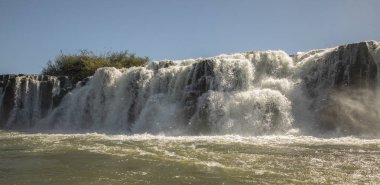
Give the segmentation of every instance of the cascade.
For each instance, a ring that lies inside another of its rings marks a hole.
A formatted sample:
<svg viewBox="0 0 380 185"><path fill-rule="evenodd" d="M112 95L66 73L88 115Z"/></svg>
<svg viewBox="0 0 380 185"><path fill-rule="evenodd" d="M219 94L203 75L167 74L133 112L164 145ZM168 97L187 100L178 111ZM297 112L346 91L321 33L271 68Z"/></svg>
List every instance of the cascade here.
<svg viewBox="0 0 380 185"><path fill-rule="evenodd" d="M59 77L25 76L0 76L0 109L1 127L11 129L28 129L82 132L144 133L178 135L221 134L256 135L273 134L284 134L296 128L305 133L330 131L345 134L378 134L380 130L380 112L378 99L380 50L380 43L373 41L369 41L330 48L297 53L291 56L282 51L262 51L223 55L202 59L192 59L180 61L169 61L151 62L143 67L134 67L126 69L104 68L98 69L94 76L86 83L71 90L67 78Z"/></svg>
<svg viewBox="0 0 380 185"><path fill-rule="evenodd" d="M67 91L63 86L70 86L69 80L65 77L59 77L39 75L0 75L0 83L1 87L0 96L0 126L9 129L20 129L31 128L51 111L54 106L58 105L60 99L59 97L64 95Z"/></svg>

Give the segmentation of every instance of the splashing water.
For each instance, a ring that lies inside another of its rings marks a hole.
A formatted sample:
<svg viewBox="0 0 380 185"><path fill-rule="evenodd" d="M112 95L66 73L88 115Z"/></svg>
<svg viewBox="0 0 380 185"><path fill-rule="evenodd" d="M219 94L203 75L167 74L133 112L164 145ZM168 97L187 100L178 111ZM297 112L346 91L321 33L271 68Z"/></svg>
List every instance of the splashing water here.
<svg viewBox="0 0 380 185"><path fill-rule="evenodd" d="M269 136L245 137L233 135L215 136L182 136L172 137L146 134L129 136L123 135L117 135L109 136L101 134L35 134L9 133L0 132L0 184L147 184L312 184L368 184L380 182L380 139L361 139L350 137L327 139L303 136Z"/></svg>
<svg viewBox="0 0 380 185"><path fill-rule="evenodd" d="M195 60L151 62L146 67L133 67L128 69L100 68L86 84L80 85L54 104L53 100L61 93L62 86L56 78L41 81L35 77L16 77L11 108L6 109L4 98L8 91L2 89L2 113L7 120L3 127L14 129L52 130L70 132L145 133L175 135L233 134L252 135L284 134L291 129L298 129L307 134L315 132L323 133L330 131L347 135L377 134L380 129L379 102L376 97L379 88L379 42L371 41L325 49L315 50L290 56L282 51L248 52ZM41 88L40 83L50 84L50 88Z"/></svg>
<svg viewBox="0 0 380 185"><path fill-rule="evenodd" d="M102 68L87 82L83 82L69 93L66 81L56 77L44 80L38 77L22 76L11 78L0 76L0 127L7 129L25 129L26 133L10 131L0 131L0 184L295 184L372 184L380 181L380 142L378 138L380 131L379 89L380 81L380 46L378 42L371 41L326 49L311 51L290 56L281 51L249 52L194 60L151 62L146 66L126 69Z"/></svg>

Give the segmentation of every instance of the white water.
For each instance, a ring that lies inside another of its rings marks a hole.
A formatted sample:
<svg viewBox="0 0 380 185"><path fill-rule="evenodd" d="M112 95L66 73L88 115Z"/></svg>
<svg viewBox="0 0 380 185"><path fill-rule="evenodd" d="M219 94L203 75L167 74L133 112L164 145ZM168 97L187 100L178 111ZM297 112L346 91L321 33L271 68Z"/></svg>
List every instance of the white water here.
<svg viewBox="0 0 380 185"><path fill-rule="evenodd" d="M25 85L19 85L21 79L17 79L15 102L15 106L8 121L8 126L24 123L37 130L46 129L54 129L60 131L69 131L83 132L91 131L129 133L150 133L155 134L164 133L168 135L229 134L252 135L283 134L294 128L303 131L313 132L319 118L319 110L326 106L325 101L330 98L342 106L343 112L353 122L360 122L367 111L371 114L367 121L372 123L380 120L379 106L373 106L370 99L364 103L338 93L336 96L330 96L331 90L336 84L340 60L337 55L338 47L325 49L315 50L290 56L282 51L273 51L251 52L217 56L205 59L153 62L144 67L133 67L128 69L100 68L86 85L78 87L64 97L60 105L51 111L42 121L40 101L39 80L28 78ZM376 63L380 63L380 48L378 42L373 42L374 48L370 48L370 52ZM59 94L59 83L54 82L53 95ZM347 70L342 78L344 82L350 80L350 75ZM359 112L361 116L350 118L352 112ZM308 90L312 97L305 95Z"/></svg>
<svg viewBox="0 0 380 185"><path fill-rule="evenodd" d="M375 184L380 181L379 171L380 159L380 139L362 139L350 137L327 139L305 136L268 136L244 137L237 135L209 136L179 136L175 137L149 134L122 135L86 134L30 134L0 131L0 184L7 184L224 184Z"/></svg>
<svg viewBox="0 0 380 185"><path fill-rule="evenodd" d="M47 97L40 91L49 91L49 88L45 87L41 88L42 81L43 76L19 76L14 78L15 79L14 100L14 108L10 112L10 116L6 124L6 127L24 127L26 124L28 128L33 126L33 124L39 121L43 118L43 108L42 101L50 102L50 106L46 110L47 112L51 111L52 107L52 102L51 97ZM48 78L46 82L52 81L54 85L60 85L53 82L56 81L56 77L46 77ZM1 94L4 96L5 92Z"/></svg>
<svg viewBox="0 0 380 185"><path fill-rule="evenodd" d="M304 86L303 79L318 81L318 86L313 89L318 96L317 107L326 97L328 88L334 85L334 67L318 61L327 57L339 48L320 49L304 53L299 53L293 57L288 56L284 51L249 52L229 55L222 55L206 59L176 61L152 62L146 67L135 67L127 69L103 68L98 70L88 84L75 90L63 100L63 104L50 115L40 127L48 127L47 123L59 130L72 130L115 131L138 133L161 133L178 135L189 134L239 134L244 135L285 134L289 129L301 127L312 129L314 114L309 108L311 103L303 91ZM322 78L322 72L327 70L331 71L327 79ZM373 53L378 56L378 50L374 49Z"/></svg>
<svg viewBox="0 0 380 185"><path fill-rule="evenodd" d="M293 60L285 53L281 51L260 52L225 55L210 58L208 62L193 60L169 62L153 62L146 67L142 67L125 69L105 68L98 70L88 85L75 90L69 95L65 97L63 104L54 111L47 119L46 124L54 123L54 127L58 129L85 129L96 130L103 129L131 131L135 133L158 133L162 132L176 134L200 133L223 134L239 133L246 134L284 133L291 128L293 122L291 100L292 89L297 79L291 79L294 69Z"/></svg>
<svg viewBox="0 0 380 185"><path fill-rule="evenodd" d="M380 139L372 137L337 137L336 132L330 133L316 131L319 110L326 106L324 102L331 98L338 108L328 110L337 111L354 124L353 128L380 134L379 102L378 97L380 80L376 81L376 96L371 96L373 92L365 88L357 89L351 94L338 93L330 97L331 88L335 88L339 59L333 54L339 48L332 48L301 53L291 57L281 51L250 52L196 60L153 62L147 66L125 69L105 68L99 69L89 82L67 94L60 105L53 109L49 107L47 116L41 120L42 89L40 80L28 78L23 86L18 78L15 93L15 105L8 126L26 123L38 132L46 130L65 134L25 133L0 131L0 184L275 184L375 184L380 181ZM380 65L380 46L378 42L370 51L375 61ZM60 84L55 80L51 94L60 95ZM343 81L348 81L350 76L346 70ZM335 123L343 128L347 122ZM318 132L318 137L306 135ZM112 135L95 133L111 132ZM309 90L312 97L305 94Z"/></svg>

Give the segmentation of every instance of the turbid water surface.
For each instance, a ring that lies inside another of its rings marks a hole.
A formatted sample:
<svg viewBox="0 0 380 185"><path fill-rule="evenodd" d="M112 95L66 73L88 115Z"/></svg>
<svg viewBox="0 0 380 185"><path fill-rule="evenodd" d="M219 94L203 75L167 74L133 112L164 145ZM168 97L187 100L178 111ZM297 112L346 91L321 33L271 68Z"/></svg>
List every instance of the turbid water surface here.
<svg viewBox="0 0 380 185"><path fill-rule="evenodd" d="M285 184L375 184L380 182L380 139L362 139L350 137L327 139L305 136L274 136L244 137L231 135L217 136L181 136L175 137L147 135L133 135L75 134L30 134L0 131L0 184L50 184L139 184Z"/></svg>

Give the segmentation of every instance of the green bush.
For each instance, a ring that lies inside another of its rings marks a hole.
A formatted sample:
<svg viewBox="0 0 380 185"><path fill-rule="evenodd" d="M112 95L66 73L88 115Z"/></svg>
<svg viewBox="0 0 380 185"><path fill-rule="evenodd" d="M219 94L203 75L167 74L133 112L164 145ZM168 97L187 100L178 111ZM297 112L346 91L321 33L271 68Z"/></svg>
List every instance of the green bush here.
<svg viewBox="0 0 380 185"><path fill-rule="evenodd" d="M46 75L61 76L67 76L75 83L93 75L98 68L104 67L127 68L134 66L140 66L144 65L149 61L149 57L138 57L133 54L128 53L128 51L114 52L109 52L106 54L100 55L96 55L92 52L86 50L82 50L77 54L61 54L57 56L54 62L50 61L48 62L46 67L42 69L42 74Z"/></svg>

